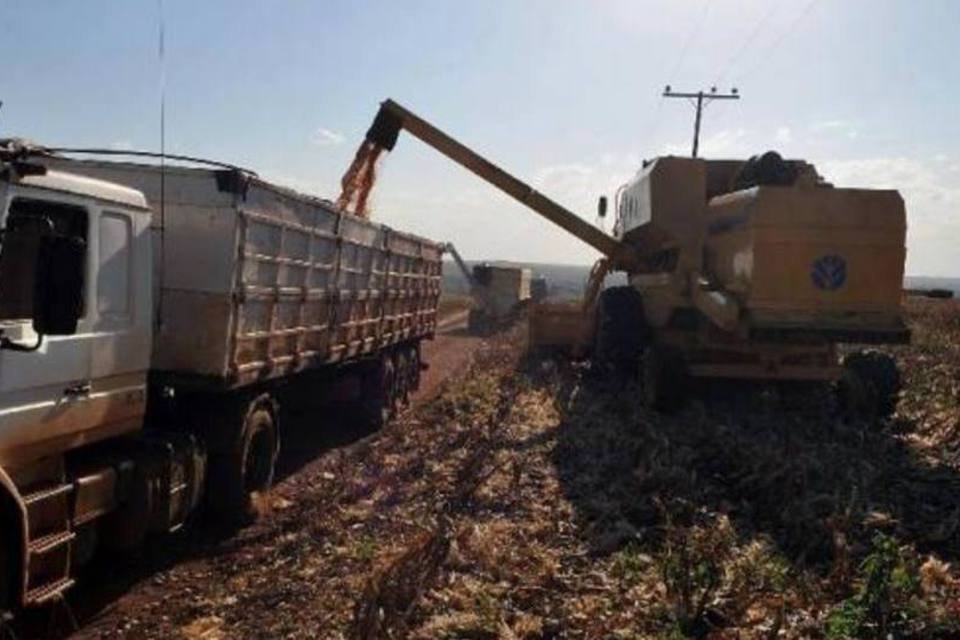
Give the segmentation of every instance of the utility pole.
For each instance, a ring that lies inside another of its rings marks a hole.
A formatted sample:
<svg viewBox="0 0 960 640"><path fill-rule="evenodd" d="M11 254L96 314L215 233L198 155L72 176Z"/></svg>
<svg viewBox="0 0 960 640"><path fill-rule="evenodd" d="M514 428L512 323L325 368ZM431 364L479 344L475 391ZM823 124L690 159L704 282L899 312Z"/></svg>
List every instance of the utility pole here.
<svg viewBox="0 0 960 640"><path fill-rule="evenodd" d="M732 99L736 100L740 97L737 88L732 88L730 94L719 94L715 86L711 88L709 92L699 91L695 93L689 92L675 92L671 90L671 86L667 85L662 95L668 98L684 98L688 99L695 105L696 111L693 143L692 152L692 157L697 157L699 144L699 138L701 122L701 116L703 108L713 100L722 99Z"/></svg>

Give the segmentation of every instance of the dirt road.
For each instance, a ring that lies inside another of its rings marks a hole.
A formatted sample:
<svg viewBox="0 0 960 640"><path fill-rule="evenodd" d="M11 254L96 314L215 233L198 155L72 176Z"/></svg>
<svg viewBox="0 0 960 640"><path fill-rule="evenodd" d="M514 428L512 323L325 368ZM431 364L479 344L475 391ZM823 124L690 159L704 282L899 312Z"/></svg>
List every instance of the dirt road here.
<svg viewBox="0 0 960 640"><path fill-rule="evenodd" d="M443 383L466 370L482 340L466 332L468 311L464 310L441 319L435 339L424 343L422 356L429 367L422 376L420 388L413 396L414 403L432 399L441 390Z"/></svg>

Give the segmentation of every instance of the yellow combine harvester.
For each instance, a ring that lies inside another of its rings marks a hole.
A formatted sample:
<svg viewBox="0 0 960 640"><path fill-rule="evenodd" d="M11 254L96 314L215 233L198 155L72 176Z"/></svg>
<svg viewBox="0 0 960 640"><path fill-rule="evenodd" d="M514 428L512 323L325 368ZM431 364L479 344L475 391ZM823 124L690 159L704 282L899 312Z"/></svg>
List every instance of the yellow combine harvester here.
<svg viewBox="0 0 960 640"><path fill-rule="evenodd" d="M663 157L645 163L637 177L617 191L614 237L609 236L392 101L384 102L366 138L382 148L393 149L400 130L404 129L598 250L604 256L593 269L582 306L538 306L531 314L531 346L567 346L614 370L639 370L646 403L665 410L678 404L688 378L719 378L838 381L842 404L852 414L880 415L892 412L900 384L894 360L876 351L853 352L840 362L837 344L904 343L910 339L901 311L906 225L904 206L898 191L837 188L823 181L812 165L770 152L745 161ZM603 278L612 270L626 271L629 285L603 289ZM601 197L599 215L606 215L607 201Z"/></svg>

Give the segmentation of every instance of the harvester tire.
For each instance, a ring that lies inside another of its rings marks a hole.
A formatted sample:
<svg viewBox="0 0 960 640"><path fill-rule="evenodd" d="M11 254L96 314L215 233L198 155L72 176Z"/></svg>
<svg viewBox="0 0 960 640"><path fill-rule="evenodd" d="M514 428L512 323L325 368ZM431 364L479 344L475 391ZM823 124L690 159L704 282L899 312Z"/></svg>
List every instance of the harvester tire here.
<svg viewBox="0 0 960 640"><path fill-rule="evenodd" d="M645 343L649 340L645 320L641 295L631 286L618 286L604 289L598 297L595 315L593 354L594 361L602 368L614 373L631 375L636 372L639 359Z"/></svg>
<svg viewBox="0 0 960 640"><path fill-rule="evenodd" d="M208 460L207 502L213 512L233 523L247 523L256 516L254 501L255 495L264 493L272 486L276 461L279 450L279 439L277 425L273 412L266 403L255 400L249 404L242 418L242 426L231 451L211 453Z"/></svg>
<svg viewBox="0 0 960 640"><path fill-rule="evenodd" d="M652 345L643 351L641 362L641 387L644 404L648 407L657 411L668 412L676 410L680 405L683 399L686 377L684 364L681 356L671 349L658 345Z"/></svg>
<svg viewBox="0 0 960 640"><path fill-rule="evenodd" d="M844 358L841 376L837 386L840 406L845 417L851 420L869 420L887 418L895 411L901 385L901 377L894 359L889 355L876 351L862 351L849 354Z"/></svg>

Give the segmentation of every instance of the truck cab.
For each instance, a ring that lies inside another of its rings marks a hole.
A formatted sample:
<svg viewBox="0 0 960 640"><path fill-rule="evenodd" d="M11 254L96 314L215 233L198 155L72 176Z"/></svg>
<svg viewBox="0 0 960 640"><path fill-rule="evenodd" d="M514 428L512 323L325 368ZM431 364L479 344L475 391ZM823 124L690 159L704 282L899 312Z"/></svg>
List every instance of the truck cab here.
<svg viewBox="0 0 960 640"><path fill-rule="evenodd" d="M56 596L68 587L75 525L109 510L116 493L107 487L117 476L93 473L85 490L67 483L67 454L102 440L141 430L146 408L146 385L152 333L150 212L143 194L133 189L24 162L6 163L0 184L0 476L0 548L0 607L39 603Z"/></svg>
<svg viewBox="0 0 960 640"><path fill-rule="evenodd" d="M138 429L143 412L151 339L151 316L149 210L142 194L126 187L65 173L50 171L6 183L0 194L0 228L4 229L0 258L0 466L9 471L82 444ZM53 318L37 317L45 300ZM65 326L43 327L45 320Z"/></svg>

